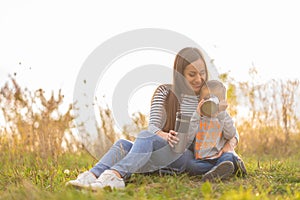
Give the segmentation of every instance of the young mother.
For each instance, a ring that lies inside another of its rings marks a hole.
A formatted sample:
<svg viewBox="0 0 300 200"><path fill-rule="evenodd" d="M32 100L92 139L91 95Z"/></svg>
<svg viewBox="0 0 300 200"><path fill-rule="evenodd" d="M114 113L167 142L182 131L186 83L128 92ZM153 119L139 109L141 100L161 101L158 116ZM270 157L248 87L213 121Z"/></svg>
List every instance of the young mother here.
<svg viewBox="0 0 300 200"><path fill-rule="evenodd" d="M133 143L122 139L117 141L91 170L85 172L79 175L77 179L69 181L68 184L80 187L90 187L93 189L102 188L106 186L110 186L116 188L122 188L126 186L124 180L130 177L131 173L154 171L166 167L181 172L185 171L187 162L193 158L191 151L187 150L182 154L177 154L172 152L171 148L178 140L174 130L176 115L178 111L183 114L191 117L198 105L200 89L208 78L207 66L200 50L195 48L188 47L183 49L176 55L173 72L173 85L160 85L153 94L150 115L149 127L147 131L142 131ZM234 138L223 147L223 152L232 151L238 141Z"/></svg>

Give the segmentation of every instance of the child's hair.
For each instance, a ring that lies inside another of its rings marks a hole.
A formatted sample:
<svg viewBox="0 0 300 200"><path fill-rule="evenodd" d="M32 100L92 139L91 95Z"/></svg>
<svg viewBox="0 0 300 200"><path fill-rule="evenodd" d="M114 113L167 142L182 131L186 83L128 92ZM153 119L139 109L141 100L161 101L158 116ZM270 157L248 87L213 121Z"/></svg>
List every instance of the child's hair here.
<svg viewBox="0 0 300 200"><path fill-rule="evenodd" d="M218 97L220 101L221 100L225 100L226 98L226 88L223 83L217 80L210 80L208 81L207 81L204 87L206 86L208 89L210 94L212 94Z"/></svg>

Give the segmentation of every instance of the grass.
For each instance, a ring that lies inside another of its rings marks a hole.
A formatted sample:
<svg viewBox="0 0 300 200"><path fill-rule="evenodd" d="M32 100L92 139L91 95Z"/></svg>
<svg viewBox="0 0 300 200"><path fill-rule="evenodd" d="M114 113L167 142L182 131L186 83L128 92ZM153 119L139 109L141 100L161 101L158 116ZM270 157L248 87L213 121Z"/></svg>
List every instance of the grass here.
<svg viewBox="0 0 300 200"><path fill-rule="evenodd" d="M233 177L230 181L217 183L201 182L201 176L191 177L185 174L176 176L166 176L133 174L124 190L112 190L107 188L94 192L86 190L81 191L64 186L66 182L76 178L78 174L91 168L97 161L85 152L71 152L73 144L81 150L81 146L74 138L66 141L65 134L70 132L73 127L73 105L71 105L66 113L60 113L59 107L63 102L63 96L60 90L57 96L53 92L50 98L45 97L43 89L32 92L19 86L13 77L9 82L0 88L0 105L3 116L7 123L6 127L0 127L0 199L108 199L178 199L182 200L189 199L293 199L300 199L300 155L299 151L300 143L300 122L294 113L287 113L288 107L284 107L280 110L273 109L259 112L250 106L249 108L252 112L252 118L244 120L237 120L242 124L236 127L240 133L241 142L237 150L242 154L248 170L248 176L244 178ZM291 82L284 84L280 82L274 84L275 98L256 97L253 91L257 88L246 83L244 91L246 92L250 102L259 101L264 108L269 108L270 104L269 99L281 99L276 95L283 95L282 99L288 102L283 106L293 106L295 102L291 95L297 95L299 90L294 89L299 86L299 82ZM112 141L117 139L111 130L114 125L111 111L99 108L101 119L105 121L99 129L100 133L108 133ZM133 121L139 130L147 125L144 117L140 115ZM281 84L282 91L288 91L290 95L276 91ZM69 153L64 153L63 142L65 143ZM273 94L262 90L256 94ZM289 130L285 128L287 124L294 128ZM263 154L269 154L269 156L257 156ZM271 88L266 86L261 88Z"/></svg>
<svg viewBox="0 0 300 200"><path fill-rule="evenodd" d="M229 181L217 183L201 182L201 177L197 176L191 177L185 174L176 176L167 176L134 174L129 181L124 190L113 190L107 188L94 192L86 190L80 191L69 187L65 187L65 183L71 179L75 179L78 174L92 167L97 161L84 152L79 154L72 153L66 154L55 159L48 158L44 159L37 157L33 154L28 154L5 152L1 152L0 167L0 199L107 199L111 200L116 199L218 199L300 199L300 169L299 156L295 156L288 158L273 158L265 156L259 159L254 156L243 156L249 173L247 177L243 178L232 177Z"/></svg>

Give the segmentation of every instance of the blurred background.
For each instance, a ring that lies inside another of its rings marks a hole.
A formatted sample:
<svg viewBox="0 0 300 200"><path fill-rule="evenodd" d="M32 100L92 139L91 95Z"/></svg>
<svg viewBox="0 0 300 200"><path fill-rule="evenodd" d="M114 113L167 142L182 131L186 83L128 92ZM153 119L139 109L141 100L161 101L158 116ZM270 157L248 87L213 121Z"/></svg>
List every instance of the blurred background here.
<svg viewBox="0 0 300 200"><path fill-rule="evenodd" d="M76 151L81 148L88 148L94 157L100 157L107 147L105 140L109 139L111 143L120 138L135 139L131 134L147 127L151 95L157 85L148 85L133 92L128 102L128 114L132 119L132 123L116 127L111 110L112 92L117 82L132 68L147 64L161 64L172 68L175 55L167 54L132 54L112 64L113 71L108 71L98 85L95 112L100 121L96 122L98 140L90 142L91 133L83 132L75 135L74 116L73 92L76 78L82 65L90 53L103 42L118 34L135 29L152 27L173 30L191 38L201 46L213 60L222 80L228 87L229 112L234 117L240 136L238 152L243 155L267 155L286 156L299 152L300 141L299 102L299 74L295 71L300 64L297 54L300 46L298 23L300 18L295 1L246 1L242 2L236 1L193 1L181 2L165 1L161 2L153 1L146 3L138 1L115 2L81 1L53 1L49 2L35 1L14 1L0 2L0 55L0 85L1 89L0 100L0 125L1 149L6 149L33 152L43 157L60 155L67 151Z"/></svg>

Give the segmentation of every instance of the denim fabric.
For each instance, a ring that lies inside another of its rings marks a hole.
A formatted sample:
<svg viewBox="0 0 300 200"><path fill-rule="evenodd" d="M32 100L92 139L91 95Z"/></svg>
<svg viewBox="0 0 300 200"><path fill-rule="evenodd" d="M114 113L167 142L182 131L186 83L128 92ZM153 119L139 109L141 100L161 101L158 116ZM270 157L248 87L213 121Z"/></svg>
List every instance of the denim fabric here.
<svg viewBox="0 0 300 200"><path fill-rule="evenodd" d="M172 168L178 171L184 171L186 162L188 157L186 153L182 154L178 154L173 152L171 148L168 144L166 140L155 134L149 131L142 131L138 136L133 145L129 153L119 162L110 168L119 171L122 176L125 176L131 173L143 173L152 172L160 169L166 167Z"/></svg>
<svg viewBox="0 0 300 200"><path fill-rule="evenodd" d="M173 169L179 172L183 172L188 159L191 157L191 152L187 150L182 154L178 154L173 152L171 148L168 144L166 140L155 134L149 131L143 131L139 133L139 134L134 143L132 143L126 140L120 140L114 144L98 163L90 171L98 177L105 169L113 169L118 171L123 178L127 178L133 173L143 173L152 172L160 169L166 167Z"/></svg>
<svg viewBox="0 0 300 200"><path fill-rule="evenodd" d="M191 175L203 175L214 167L220 164L221 162L226 161L230 161L234 164L235 170L235 172L237 168L237 164L236 162L237 158L236 154L230 152L226 152L221 155L221 157L214 159L207 159L203 160L195 159L193 156L192 158L190 157L187 163L186 167L186 171Z"/></svg>
<svg viewBox="0 0 300 200"><path fill-rule="evenodd" d="M113 165L117 163L125 157L133 146L133 143L130 141L122 139L120 139L115 143L101 159L90 171L91 172L97 177L99 177L105 170L110 169Z"/></svg>

